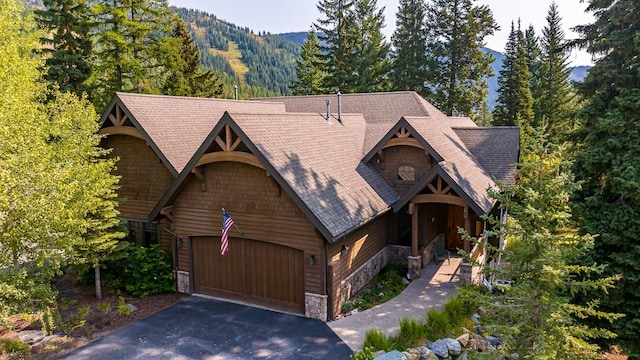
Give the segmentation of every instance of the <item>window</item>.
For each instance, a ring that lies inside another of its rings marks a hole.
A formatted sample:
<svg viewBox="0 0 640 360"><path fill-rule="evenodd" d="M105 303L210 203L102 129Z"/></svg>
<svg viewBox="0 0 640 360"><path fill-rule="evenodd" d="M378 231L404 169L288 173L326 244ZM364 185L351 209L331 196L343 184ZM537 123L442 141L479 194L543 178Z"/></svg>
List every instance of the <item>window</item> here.
<svg viewBox="0 0 640 360"><path fill-rule="evenodd" d="M127 220L127 226L128 234L126 239L140 246L146 247L152 244L158 244L158 229L157 224L143 221Z"/></svg>
<svg viewBox="0 0 640 360"><path fill-rule="evenodd" d="M396 180L401 181L416 181L416 169L414 166L410 165L402 165L397 168L397 173Z"/></svg>

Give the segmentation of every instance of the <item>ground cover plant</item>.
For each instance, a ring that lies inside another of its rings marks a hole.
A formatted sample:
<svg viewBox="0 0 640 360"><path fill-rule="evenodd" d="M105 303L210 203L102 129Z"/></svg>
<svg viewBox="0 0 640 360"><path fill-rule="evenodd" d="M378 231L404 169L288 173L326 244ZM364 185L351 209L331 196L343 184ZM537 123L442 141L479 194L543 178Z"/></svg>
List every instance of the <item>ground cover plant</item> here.
<svg viewBox="0 0 640 360"><path fill-rule="evenodd" d="M377 305L385 302L393 298L402 292L410 282L404 277L407 273L407 267L402 265L389 264L371 281L370 286L362 290L351 299L343 304L342 309L342 313L348 313L356 309L359 311L365 310Z"/></svg>

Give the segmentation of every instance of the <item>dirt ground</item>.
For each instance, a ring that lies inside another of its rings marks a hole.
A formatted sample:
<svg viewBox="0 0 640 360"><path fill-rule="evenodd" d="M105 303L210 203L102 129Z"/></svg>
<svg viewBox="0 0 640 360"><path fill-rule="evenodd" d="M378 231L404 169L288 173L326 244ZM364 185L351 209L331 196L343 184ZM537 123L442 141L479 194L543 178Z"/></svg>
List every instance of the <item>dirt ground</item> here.
<svg viewBox="0 0 640 360"><path fill-rule="evenodd" d="M55 322L57 326L54 332L55 336L36 343L28 349L10 354L0 354L0 360L8 360L29 358L34 359L56 359L69 352L120 328L140 320L172 305L187 297L189 295L173 293L154 295L142 298L137 298L109 289L103 289L103 298L100 300L95 298L95 288L74 284L69 277L65 276L58 280L55 285L60 293L57 310L61 316ZM0 327L0 341L11 339L17 339L31 333L36 333L43 328L38 316L31 316L25 315L12 318L12 328ZM137 309L127 314L122 304L129 304Z"/></svg>

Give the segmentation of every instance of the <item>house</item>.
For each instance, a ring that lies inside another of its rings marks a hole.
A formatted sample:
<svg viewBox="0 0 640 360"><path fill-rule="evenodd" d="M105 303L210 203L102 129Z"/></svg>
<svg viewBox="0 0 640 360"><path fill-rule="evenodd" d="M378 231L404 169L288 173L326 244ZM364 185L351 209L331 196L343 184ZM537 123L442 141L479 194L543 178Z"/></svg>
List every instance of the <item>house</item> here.
<svg viewBox="0 0 640 360"><path fill-rule="evenodd" d="M363 286L389 262L409 262L418 277L420 266L433 258L430 249L434 239L445 239L447 248L469 248L457 232L458 226L477 236L485 229L480 217L497 209L486 190L500 181L512 185L518 158L519 130L514 127L479 128L468 118L446 116L414 92L385 93L286 97L241 101L117 93L102 117L100 133L106 135L102 144L119 158L115 172L121 176L120 196L125 200L118 209L128 221L131 240L141 244L157 243L172 254L178 292L205 294L325 320L339 315L342 303ZM230 251L224 256L219 255L223 207L238 225L229 232Z"/></svg>

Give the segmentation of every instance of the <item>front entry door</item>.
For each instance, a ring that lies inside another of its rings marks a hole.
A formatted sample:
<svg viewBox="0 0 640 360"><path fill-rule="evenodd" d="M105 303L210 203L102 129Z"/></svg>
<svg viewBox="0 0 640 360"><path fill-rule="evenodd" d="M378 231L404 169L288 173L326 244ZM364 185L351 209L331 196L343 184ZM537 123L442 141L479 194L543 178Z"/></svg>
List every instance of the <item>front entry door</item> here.
<svg viewBox="0 0 640 360"><path fill-rule="evenodd" d="M448 219L447 248L450 249L457 249L455 248L463 249L464 244L463 243L462 235L458 233L458 227L464 228L464 208L460 206L448 205Z"/></svg>

